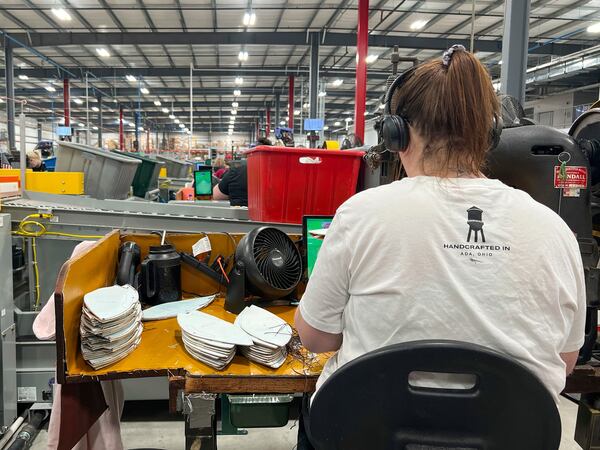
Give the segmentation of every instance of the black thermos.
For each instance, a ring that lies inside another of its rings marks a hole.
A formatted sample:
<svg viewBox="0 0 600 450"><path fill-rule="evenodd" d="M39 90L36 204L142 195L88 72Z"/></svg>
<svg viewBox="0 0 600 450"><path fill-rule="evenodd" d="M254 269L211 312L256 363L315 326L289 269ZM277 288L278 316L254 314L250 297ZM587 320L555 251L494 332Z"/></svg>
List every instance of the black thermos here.
<svg viewBox="0 0 600 450"><path fill-rule="evenodd" d="M166 244L165 245L151 246L148 255L141 265L140 295L143 301L148 304L155 305L179 300L181 297L181 258L179 254L172 245Z"/></svg>

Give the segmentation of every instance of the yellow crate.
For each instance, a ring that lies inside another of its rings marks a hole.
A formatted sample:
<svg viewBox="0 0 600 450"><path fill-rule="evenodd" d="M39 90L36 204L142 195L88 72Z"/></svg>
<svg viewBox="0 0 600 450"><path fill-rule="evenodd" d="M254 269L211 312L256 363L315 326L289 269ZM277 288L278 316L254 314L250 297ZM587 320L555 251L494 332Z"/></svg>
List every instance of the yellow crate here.
<svg viewBox="0 0 600 450"><path fill-rule="evenodd" d="M166 178L167 176L167 171L166 167L162 167L160 170L159 175L160 178Z"/></svg>
<svg viewBox="0 0 600 450"><path fill-rule="evenodd" d="M338 141L331 140L327 140L326 139L324 148L326 149L333 150L339 150L340 148L340 146Z"/></svg>
<svg viewBox="0 0 600 450"><path fill-rule="evenodd" d="M81 172L34 172L28 169L26 175L27 180L26 189L30 191L50 193L51 194L59 194L80 195L84 194L84 174ZM15 176L20 178L20 169L0 169L0 176Z"/></svg>

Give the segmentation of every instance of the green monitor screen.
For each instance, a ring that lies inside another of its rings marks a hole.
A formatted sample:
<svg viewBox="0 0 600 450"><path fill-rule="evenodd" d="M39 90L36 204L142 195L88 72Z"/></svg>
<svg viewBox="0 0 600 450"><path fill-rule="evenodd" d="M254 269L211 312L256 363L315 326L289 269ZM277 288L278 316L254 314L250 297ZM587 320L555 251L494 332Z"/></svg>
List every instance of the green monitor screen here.
<svg viewBox="0 0 600 450"><path fill-rule="evenodd" d="M195 196L204 196L212 194L212 166L202 166L197 168L201 170L194 171L194 178Z"/></svg>
<svg viewBox="0 0 600 450"><path fill-rule="evenodd" d="M306 250L306 264L308 276L310 278L320 249L323 242L324 234L329 227L333 219L333 216L303 216L303 234Z"/></svg>

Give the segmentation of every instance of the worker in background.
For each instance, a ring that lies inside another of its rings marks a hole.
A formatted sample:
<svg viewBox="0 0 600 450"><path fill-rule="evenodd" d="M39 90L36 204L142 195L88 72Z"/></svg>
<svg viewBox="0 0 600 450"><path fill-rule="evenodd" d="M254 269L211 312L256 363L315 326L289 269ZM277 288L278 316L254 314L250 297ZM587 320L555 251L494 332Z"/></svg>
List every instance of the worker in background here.
<svg viewBox="0 0 600 450"><path fill-rule="evenodd" d="M213 200L229 200L231 206L248 206L247 171L247 160L242 160L231 167L225 174L219 183L213 189ZM260 137L257 141L257 145L272 145L271 141L265 137Z"/></svg>
<svg viewBox="0 0 600 450"><path fill-rule="evenodd" d="M217 185L213 189L213 200L229 200L231 206L248 206L247 169L247 160L242 160L231 166Z"/></svg>
<svg viewBox="0 0 600 450"><path fill-rule="evenodd" d="M35 149L26 151L27 167L35 171L45 171L47 170L41 156L41 152L37 149Z"/></svg>
<svg viewBox="0 0 600 450"><path fill-rule="evenodd" d="M419 66L392 92L390 104L393 126L405 124L396 134L407 138L406 146L393 139L408 178L359 193L339 207L321 248L313 273L296 312L295 325L304 346L313 353L336 352L327 362L317 383L317 391L338 368L361 355L391 344L431 339L446 339L478 344L506 354L526 366L539 378L557 402L584 342L586 299L581 254L574 234L558 215L526 194L482 175L481 169L492 142L492 134L499 107L490 76L479 60L461 46L453 46L442 58ZM313 448L302 431L310 410L306 401L299 434L298 450ZM420 374L412 383L438 383L442 381L433 374Z"/></svg>
<svg viewBox="0 0 600 450"><path fill-rule="evenodd" d="M220 157L215 159L214 168L215 169L214 176L219 179L219 180L223 178L223 177L229 168L226 164L224 159Z"/></svg>

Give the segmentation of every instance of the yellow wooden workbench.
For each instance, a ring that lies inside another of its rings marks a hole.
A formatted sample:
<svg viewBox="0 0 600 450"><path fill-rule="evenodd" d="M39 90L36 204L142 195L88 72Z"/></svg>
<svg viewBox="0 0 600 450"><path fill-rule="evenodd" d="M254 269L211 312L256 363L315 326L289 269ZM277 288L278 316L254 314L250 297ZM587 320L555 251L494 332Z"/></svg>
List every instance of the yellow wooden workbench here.
<svg viewBox="0 0 600 450"><path fill-rule="evenodd" d="M171 409L175 407L177 394L182 391L189 396L200 395L190 401L202 402L206 400L205 393L213 394L209 401L214 402L214 394L235 393L297 393L312 392L326 358L322 356L309 362L304 358L288 356L287 362L278 369L272 369L249 361L239 354L224 370L218 371L194 359L185 351L176 319L145 322L140 346L124 359L104 369L95 370L84 361L80 349L79 325L84 294L99 288L114 284L116 272L118 250L122 242L132 239L140 246L143 258L147 255L149 246L159 244L159 237L155 235L122 235L117 230L106 236L87 251L66 262L60 272L56 286L55 299L57 326L57 378L59 383L68 385L103 380L156 376L170 376ZM182 269L182 288L186 296L221 294L218 299L202 311L231 322L235 320L235 315L225 311L223 295L216 282L183 264ZM223 233L209 233L212 249L212 259L217 255L230 256L242 235L230 235ZM167 240L180 251L190 251L192 244L207 234L192 235L168 235ZM268 309L292 325L295 308L288 306L275 306ZM216 441L213 425L208 437L195 435L192 439L205 439L209 442Z"/></svg>

